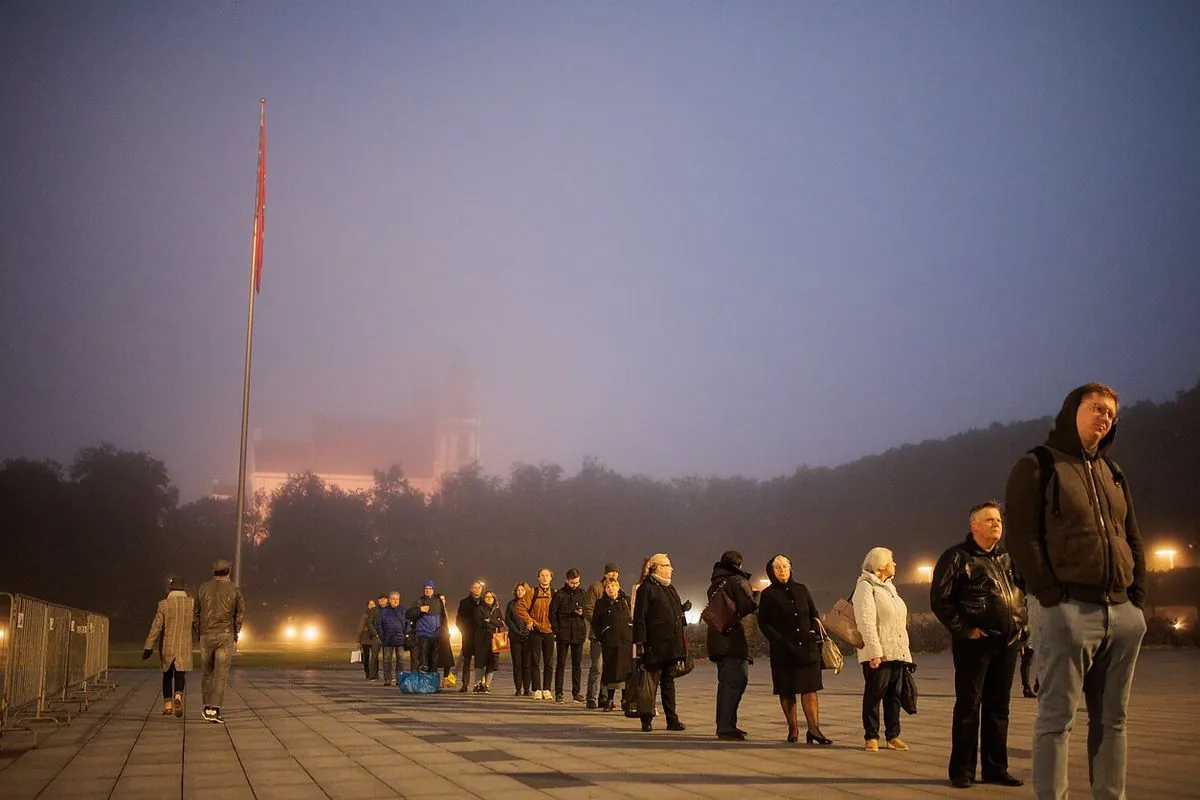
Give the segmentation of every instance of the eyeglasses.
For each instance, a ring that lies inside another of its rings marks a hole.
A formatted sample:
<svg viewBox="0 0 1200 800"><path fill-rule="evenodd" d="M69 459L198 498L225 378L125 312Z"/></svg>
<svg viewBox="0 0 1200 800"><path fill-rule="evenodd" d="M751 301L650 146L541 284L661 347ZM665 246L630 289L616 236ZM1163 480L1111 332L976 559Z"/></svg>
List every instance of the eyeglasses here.
<svg viewBox="0 0 1200 800"><path fill-rule="evenodd" d="M1117 412L1105 405L1095 402L1089 402L1088 406L1094 414L1107 418L1110 422L1115 423L1117 420Z"/></svg>

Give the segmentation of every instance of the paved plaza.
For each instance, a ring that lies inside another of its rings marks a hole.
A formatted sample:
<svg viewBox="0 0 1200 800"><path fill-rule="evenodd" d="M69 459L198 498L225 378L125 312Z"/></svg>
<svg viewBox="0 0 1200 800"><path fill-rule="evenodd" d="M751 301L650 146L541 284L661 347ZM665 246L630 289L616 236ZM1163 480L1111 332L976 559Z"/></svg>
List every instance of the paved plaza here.
<svg viewBox="0 0 1200 800"><path fill-rule="evenodd" d="M679 707L687 732L640 732L638 723L619 714L514 697L509 673L500 673L490 696L452 693L410 698L378 683L367 684L356 666L338 670L235 669L224 710L226 726L201 722L198 671L189 683L185 720L162 716L158 671L115 672L119 687L68 725L42 738L37 749L0 755L0 799L157 800L164 798L245 799L370 798L645 798L649 800L703 797L908 798L963 795L944 779L953 684L949 656L942 654L920 658L921 713L902 719L910 752L863 752L859 707L862 676L854 667L828 680L821 696L822 728L836 743L826 748L784 744L785 728L765 664L755 665L739 722L751 735L746 743L718 741L713 734L715 670L706 662L679 683ZM1200 762L1193 741L1200 727L1200 650L1146 651L1138 671L1131 710L1129 796L1135 800L1200 797ZM1013 699L1010 755L1012 772L1029 780L1030 742L1036 702L1019 697ZM1072 744L1072 797L1088 797L1082 723ZM1029 785L1019 789L973 786L965 796L1028 797ZM5 749L29 739L18 732L3 739Z"/></svg>

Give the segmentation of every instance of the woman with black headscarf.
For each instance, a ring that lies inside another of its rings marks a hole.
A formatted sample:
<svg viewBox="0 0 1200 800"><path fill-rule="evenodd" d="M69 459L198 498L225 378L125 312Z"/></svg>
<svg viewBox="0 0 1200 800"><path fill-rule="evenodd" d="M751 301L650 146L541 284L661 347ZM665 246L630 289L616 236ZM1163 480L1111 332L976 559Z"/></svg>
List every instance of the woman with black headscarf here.
<svg viewBox="0 0 1200 800"><path fill-rule="evenodd" d="M808 588L792 580L792 563L785 555L776 555L766 564L770 585L761 592L758 614L759 629L768 641L774 694L778 695L788 726L787 742L797 742L799 738L797 694L806 717L807 727L806 740L808 744L829 745L833 743L820 732L818 692L822 689L819 614Z"/></svg>

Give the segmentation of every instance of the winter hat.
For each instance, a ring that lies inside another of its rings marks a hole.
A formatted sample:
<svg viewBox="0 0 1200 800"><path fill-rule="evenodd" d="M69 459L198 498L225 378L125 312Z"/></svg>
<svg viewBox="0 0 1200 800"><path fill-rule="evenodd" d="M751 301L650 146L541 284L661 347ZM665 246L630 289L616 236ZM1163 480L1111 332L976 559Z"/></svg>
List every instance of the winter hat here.
<svg viewBox="0 0 1200 800"><path fill-rule="evenodd" d="M603 574L615 573L619 573L619 569L616 563L611 562L605 565Z"/></svg>
<svg viewBox="0 0 1200 800"><path fill-rule="evenodd" d="M431 580L427 580L423 585L422 589L427 588L436 588L434 582Z"/></svg>

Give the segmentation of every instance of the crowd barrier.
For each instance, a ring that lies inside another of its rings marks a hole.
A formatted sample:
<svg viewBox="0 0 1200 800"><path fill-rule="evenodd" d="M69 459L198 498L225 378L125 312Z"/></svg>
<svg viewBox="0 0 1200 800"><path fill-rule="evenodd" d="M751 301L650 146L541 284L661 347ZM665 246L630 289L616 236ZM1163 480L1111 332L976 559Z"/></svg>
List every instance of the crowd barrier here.
<svg viewBox="0 0 1200 800"><path fill-rule="evenodd" d="M91 701L100 697L114 686L108 679L109 641L109 619L104 615L60 605L18 594L0 593L0 737L17 730L31 732L36 746L38 731L45 725L69 724L72 714L86 709Z"/></svg>

